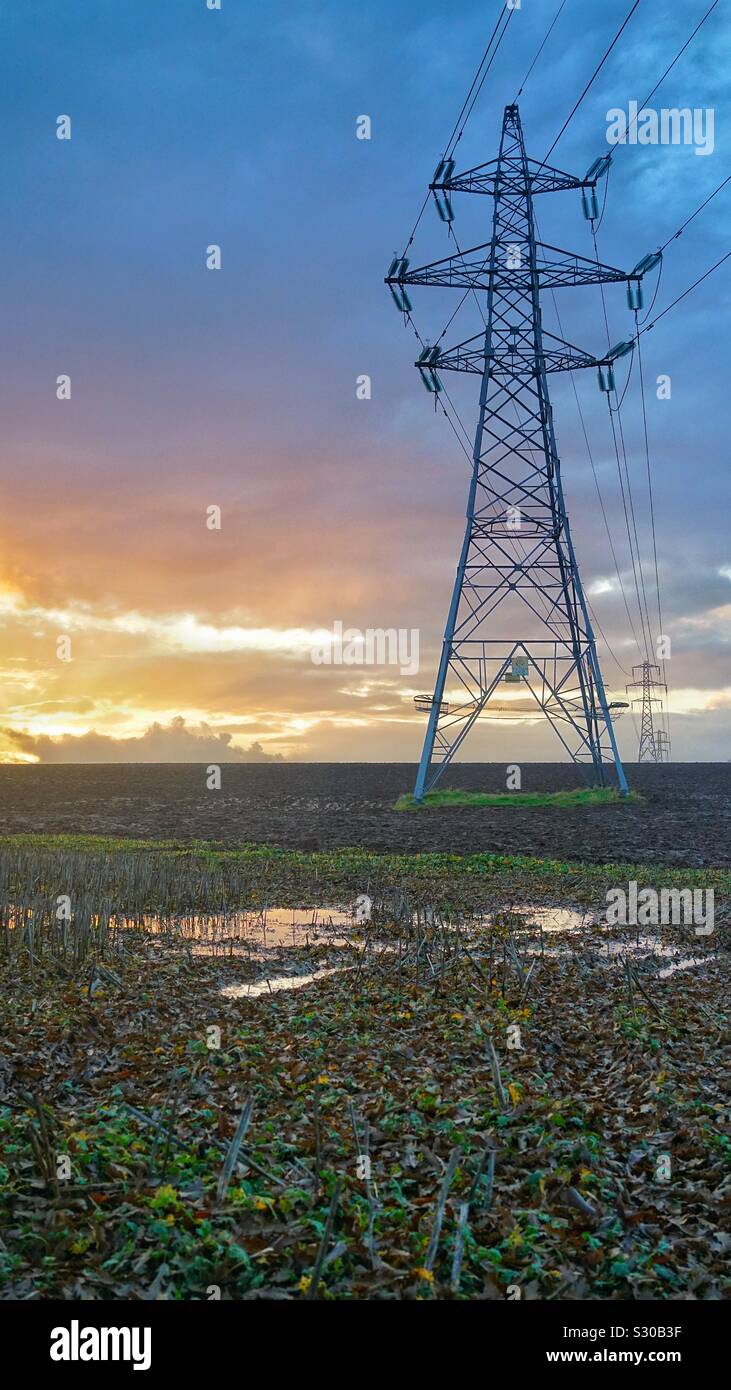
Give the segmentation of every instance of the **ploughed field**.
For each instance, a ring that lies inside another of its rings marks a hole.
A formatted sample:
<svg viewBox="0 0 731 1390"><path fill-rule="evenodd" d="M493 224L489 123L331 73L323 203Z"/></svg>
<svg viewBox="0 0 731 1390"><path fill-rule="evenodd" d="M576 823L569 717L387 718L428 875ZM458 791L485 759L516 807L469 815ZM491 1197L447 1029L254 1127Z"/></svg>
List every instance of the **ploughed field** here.
<svg viewBox="0 0 731 1390"><path fill-rule="evenodd" d="M98 853L10 846L0 862L0 1299L207 1299L398 1299L719 1300L731 1294L724 1216L731 1197L724 1052L729 1043L728 970L720 932L699 938L690 927L648 932L606 926L583 911L497 910L449 915L394 893L362 924L345 908L177 913L168 904L196 886L219 904L260 893L256 856L141 849ZM266 893L287 890L289 852L273 860ZM55 911L59 885L78 909L60 926ZM498 886L487 874L482 896Z"/></svg>
<svg viewBox="0 0 731 1390"><path fill-rule="evenodd" d="M724 1215L731 1199L727 1111L729 870L722 867L641 863L642 836L626 842L634 863L581 862L581 826L541 860L518 854L384 853L360 847L317 850L276 847L278 823L307 845L322 823L341 846L365 833L380 804L396 835L428 834L432 818L449 845L449 823L500 826L491 808L391 814L387 801L310 792L307 818L307 779L401 778L402 769L223 768L223 792L198 793L204 768L23 769L38 809L28 828L57 826L67 833L0 836L0 1299L203 1299L216 1287L223 1299L501 1299L518 1295L527 1299L722 1299L731 1293ZM608 889L627 894L632 882L715 896L715 917L650 925L607 918ZM616 807L550 810L553 823L614 817ZM203 841L200 816L229 806L209 836L250 841L240 846ZM503 806L503 845L526 813ZM274 844L252 843L254 818ZM595 853L612 853L597 821Z"/></svg>
<svg viewBox="0 0 731 1390"><path fill-rule="evenodd" d="M324 850L347 846L377 851L470 853L483 851L592 862L652 863L679 866L731 865L731 762L724 763L627 766L630 784L644 799L637 803L574 808L501 806L432 808L417 812L395 812L392 807L400 794L412 790L415 770L412 764L222 764L222 789L207 790L205 764L0 766L2 833L39 832L187 840L205 839L232 846L248 841L305 850ZM506 788L505 764L458 764L447 771L440 786L503 792ZM522 791L533 792L569 789L581 784L576 768L567 764L523 764Z"/></svg>

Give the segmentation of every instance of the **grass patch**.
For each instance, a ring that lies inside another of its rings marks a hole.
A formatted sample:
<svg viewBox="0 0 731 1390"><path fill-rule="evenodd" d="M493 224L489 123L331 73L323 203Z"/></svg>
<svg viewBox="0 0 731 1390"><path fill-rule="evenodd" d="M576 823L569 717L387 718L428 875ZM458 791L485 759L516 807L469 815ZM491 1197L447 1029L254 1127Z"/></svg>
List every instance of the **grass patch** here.
<svg viewBox="0 0 731 1390"><path fill-rule="evenodd" d="M484 792L455 789L446 789L426 793L422 801L417 801L412 794L404 794L395 802L394 811L413 811L432 807L469 806L569 807L614 804L625 802L639 803L644 799L633 791L622 797L617 789L584 787L553 792Z"/></svg>
<svg viewBox="0 0 731 1390"><path fill-rule="evenodd" d="M527 900L548 899L595 903L609 887L634 880L657 887L712 887L725 895L731 891L731 872L728 868L655 865L645 862L606 863L483 852L459 855L445 852L381 853L353 846L312 852L244 841L236 848L214 841L148 839L26 832L0 838L0 878L13 900L41 877L56 893L78 891L85 897L92 882L113 902L152 910L218 907L227 902L251 909L270 903L285 906L337 901L366 891L373 896L399 892L464 911L484 902L486 895L506 893L514 901L523 894Z"/></svg>

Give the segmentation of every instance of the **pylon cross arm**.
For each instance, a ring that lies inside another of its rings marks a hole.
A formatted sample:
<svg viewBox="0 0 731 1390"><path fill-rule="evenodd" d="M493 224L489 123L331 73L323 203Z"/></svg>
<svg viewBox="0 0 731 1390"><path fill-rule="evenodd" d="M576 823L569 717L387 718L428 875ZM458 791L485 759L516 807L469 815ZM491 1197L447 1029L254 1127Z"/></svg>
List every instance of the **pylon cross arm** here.
<svg viewBox="0 0 731 1390"><path fill-rule="evenodd" d="M513 346L504 342L485 351L485 336L484 332L456 345L439 350L434 359L434 365L439 371L450 370L483 375L486 362L490 364L494 374L501 371L513 377L523 371L531 375L536 371L536 351L531 334L517 331ZM544 332L541 359L546 372L567 371L608 365L606 357L598 358L548 332Z"/></svg>
<svg viewBox="0 0 731 1390"><path fill-rule="evenodd" d="M403 265L398 271L385 277L385 283L392 287L415 286L486 290L497 285L504 291L513 285L522 290L528 285L532 269L536 272L541 289L608 283L622 283L630 281L631 275L622 270L543 243L534 242L535 255L531 266L530 249L522 250L519 236L515 232L515 241L508 240L486 243L413 269Z"/></svg>
<svg viewBox="0 0 731 1390"><path fill-rule="evenodd" d="M459 173L452 172L449 176L434 180L429 186L432 191L457 191L482 194L493 196L510 192L520 195L526 192L526 182L532 194L582 189L595 186L595 180L586 180L527 157L524 164L519 158L503 160L500 168L500 161L496 159Z"/></svg>

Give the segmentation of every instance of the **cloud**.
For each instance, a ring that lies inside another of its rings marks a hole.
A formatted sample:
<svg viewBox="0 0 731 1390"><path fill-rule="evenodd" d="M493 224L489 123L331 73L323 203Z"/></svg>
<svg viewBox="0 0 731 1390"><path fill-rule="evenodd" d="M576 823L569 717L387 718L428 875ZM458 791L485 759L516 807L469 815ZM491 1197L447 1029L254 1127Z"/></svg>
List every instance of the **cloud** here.
<svg viewBox="0 0 731 1390"><path fill-rule="evenodd" d="M117 738L92 730L82 735L65 734L55 739L46 735L37 736L13 729L5 729L1 732L22 761L33 759L43 763L192 762L240 762L255 763L281 761L281 754L269 755L258 741L245 748L232 743L233 735L225 731L217 731L205 722L189 727L181 716L177 716L166 725L154 722L138 737Z"/></svg>
<svg viewBox="0 0 731 1390"><path fill-rule="evenodd" d="M34 623L42 628L53 627L67 634L84 633L106 633L148 640L155 643L157 650L206 653L237 651L285 652L307 653L328 634L322 629L282 628L227 625L202 622L192 613L181 613L146 616L134 610L108 613L98 611L90 604L70 601L64 608L52 608L28 603L21 593L6 587L0 597L0 617Z"/></svg>
<svg viewBox="0 0 731 1390"><path fill-rule="evenodd" d="M7 311L18 330L0 344L8 480L0 523L2 575L12 587L0 604L0 672L13 756L48 760L255 757L256 741L291 758L368 759L417 757L424 727L410 696L432 688L463 528L469 469L446 418L433 416L381 279L393 243L384 244L383 223L409 231L450 109L457 110L485 8L471 0L456 26L444 26L444 5L395 6L372 0L354 45L348 6L327 5L303 22L291 6L229 7L225 52L198 7L182 6L173 44L162 6L152 7L142 33L130 6L107 6L114 23L90 25L67 6L46 6L41 43L30 6L14 6L14 79L26 98L12 105L5 151L12 190L9 245L22 241L24 269L8 287ZM664 632L672 638L671 696L688 695L684 750L689 757L708 744L709 703L728 686L729 622L723 622L731 575L726 502L725 364L713 331L731 284L724 267L643 339ZM609 414L590 373L553 375L551 389L574 544L599 625L604 678L618 699L640 654L632 639L612 552L641 638L622 495L630 481L655 642L654 570L637 372L633 372L621 427L629 472L618 475ZM602 259L624 267L665 238L716 183L709 164L684 148L640 147L619 157L602 230ZM666 6L662 27L631 23L560 148L559 166L580 172L604 144L606 109L637 96L631 73L657 71L687 35L681 6ZM556 135L556 115L540 84L579 89L585 68L613 36L612 7L587 0L579 34L566 7L521 101L529 153L539 155ZM407 694L395 680L377 689L368 671L312 666L307 652L319 626L420 628L421 673ZM512 21L504 92L488 85L460 146L465 168L495 154L503 105L532 60L544 29L538 6ZM724 65L708 56L729 51L729 25L717 9L663 89L662 104L694 105L721 103ZM720 197L668 249L658 307L669 304L721 253L728 207ZM36 134L60 65L80 107L96 112L74 152L78 196L69 199L66 166ZM491 725L465 744L465 756L555 756L560 747L549 730ZM591 350L602 347L602 325L596 286L561 298L562 331L546 303L547 327ZM575 199L545 199L551 242L582 251ZM459 299L425 290L413 306L422 329L437 334ZM423 217L413 246L416 265L446 254L439 218ZM485 199L464 197L459 206L462 245L484 241ZM470 434L477 413L477 381L455 373L453 402ZM224 250L222 275L202 270L212 205ZM478 305L469 296L448 334L451 343L478 331ZM377 118L372 147L355 139L355 91ZM73 377L73 398L60 406L52 386L60 369ZM236 132L258 122L262 136L242 153ZM584 425L606 508L611 544L597 500ZM656 399L656 374L672 373L672 399ZM297 228L297 277L281 274ZM372 399L356 401L355 380L372 373ZM511 621L498 611L490 635L512 637ZM72 661L56 659L60 634L72 637ZM222 507L221 531L205 526L209 504ZM621 314L622 290L608 288L610 314ZM322 294L331 283L348 286L346 298ZM619 738L637 750L629 717ZM255 54L241 84L240 52ZM285 86L289 103L272 103L271 92ZM139 91L163 92L152 110ZM112 115L102 97L115 90Z"/></svg>

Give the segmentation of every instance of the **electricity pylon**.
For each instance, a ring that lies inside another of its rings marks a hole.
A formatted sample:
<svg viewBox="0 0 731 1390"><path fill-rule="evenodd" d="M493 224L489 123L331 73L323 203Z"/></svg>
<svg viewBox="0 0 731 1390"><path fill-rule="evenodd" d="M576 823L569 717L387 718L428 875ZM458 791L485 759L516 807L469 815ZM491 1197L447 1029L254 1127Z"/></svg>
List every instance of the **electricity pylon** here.
<svg viewBox="0 0 731 1390"><path fill-rule="evenodd" d="M398 307L409 316L411 306L405 286L442 286L486 296L483 333L450 349L425 349L416 364L428 390L441 391L440 371L455 370L479 374L481 383L466 523L433 695L426 703L429 717L414 793L419 801L436 782L504 681L519 685L551 723L565 749L597 785L607 784L607 766L613 763L619 790L628 791L597 656L596 645L569 529L547 384L547 372L595 366L613 383L611 363L628 349L623 342L600 360L542 329L540 295L543 290L611 282L639 285L638 270L628 273L536 241L533 204L535 194L580 188L587 217L597 216L596 182L610 163L606 155L581 179L527 157L517 105L505 109L498 159L456 175L453 159L441 162L431 186L442 220L452 222L452 191L490 195L494 200L491 242L412 270L404 257L393 261L386 280Z"/></svg>
<svg viewBox="0 0 731 1390"><path fill-rule="evenodd" d="M659 728L655 733L656 761L662 763L671 761L671 744L669 732Z"/></svg>
<svg viewBox="0 0 731 1390"><path fill-rule="evenodd" d="M661 762L669 760L669 738L665 731L654 729L653 706L662 704L662 696L653 693L657 690L667 692L667 685L660 680L660 667L647 661L632 667L633 675L642 672L640 677L626 686L628 695L634 689L641 689L641 696L631 698L632 705L641 704L641 723L638 762ZM657 679L652 673L657 672Z"/></svg>

